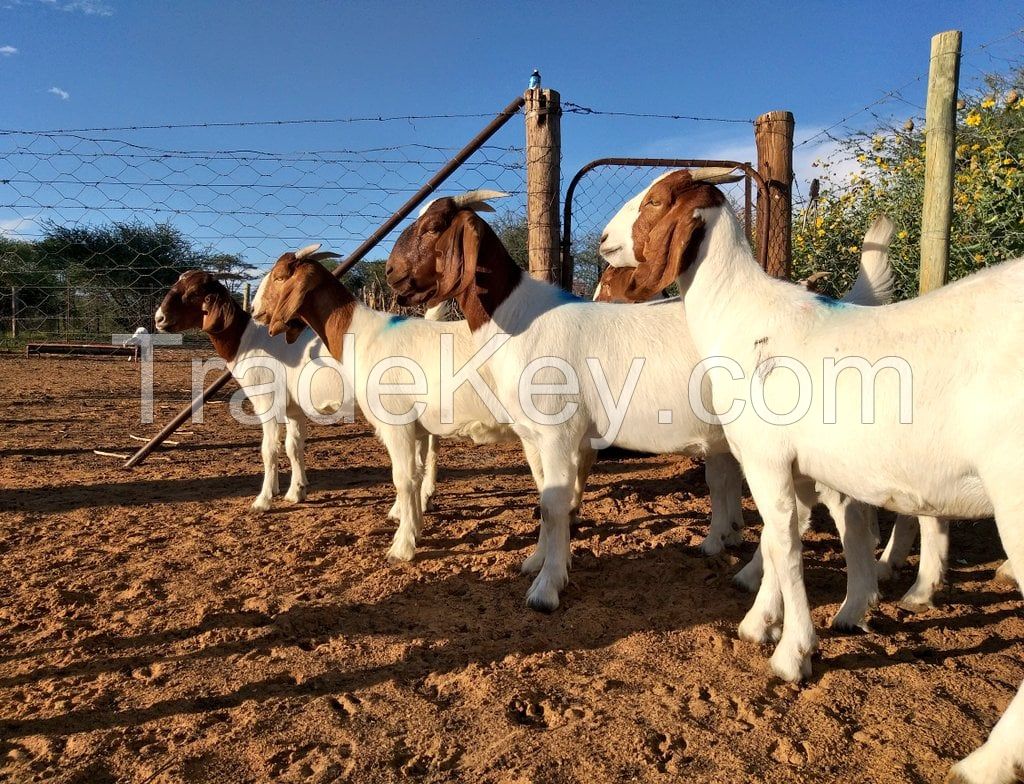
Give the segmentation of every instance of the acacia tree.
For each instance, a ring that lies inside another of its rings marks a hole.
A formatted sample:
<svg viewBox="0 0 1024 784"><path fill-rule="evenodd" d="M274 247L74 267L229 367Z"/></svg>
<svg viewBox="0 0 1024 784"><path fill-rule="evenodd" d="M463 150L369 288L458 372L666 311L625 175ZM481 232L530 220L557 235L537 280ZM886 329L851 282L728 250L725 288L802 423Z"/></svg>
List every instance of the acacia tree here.
<svg viewBox="0 0 1024 784"><path fill-rule="evenodd" d="M903 299L917 295L921 212L924 184L924 134L910 122L902 128L883 128L871 133L858 133L842 141L839 155L820 163L823 173L820 199L794 215L794 275L800 278L820 269L829 273L826 292L837 296L848 288L855 278L862 237L873 216L885 213L893 219L898 229L890 252L897 279L897 297ZM1024 72L1019 68L1007 76L988 76L981 91L964 96L959 103L950 261L951 281L984 266L1024 255ZM841 164L856 160L857 172L832 175Z"/></svg>
<svg viewBox="0 0 1024 784"><path fill-rule="evenodd" d="M252 266L236 255L219 253L197 246L171 224L115 223L101 226L79 225L65 226L51 222L43 225L43 238L37 242L5 241L0 246L0 283L16 288L20 316L29 329L45 334L98 336L149 325L153 312L168 289L186 269L203 268L221 277L232 290L251 275Z"/></svg>

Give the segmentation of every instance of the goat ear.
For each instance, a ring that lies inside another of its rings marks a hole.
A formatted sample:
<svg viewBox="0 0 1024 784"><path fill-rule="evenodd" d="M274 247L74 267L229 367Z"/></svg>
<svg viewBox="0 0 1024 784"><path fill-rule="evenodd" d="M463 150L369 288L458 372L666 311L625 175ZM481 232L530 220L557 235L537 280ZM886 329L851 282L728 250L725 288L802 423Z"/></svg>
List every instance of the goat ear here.
<svg viewBox="0 0 1024 784"><path fill-rule="evenodd" d="M693 202L685 199L672 206L651 230L644 251L645 261L637 266L626 290L626 294L631 300L646 299L668 287L689 266L704 235L704 219L695 214Z"/></svg>
<svg viewBox="0 0 1024 784"><path fill-rule="evenodd" d="M211 333L218 332L224 329L226 325L227 309L222 297L212 293L205 295L202 306L203 319L201 327L204 332Z"/></svg>
<svg viewBox="0 0 1024 784"><path fill-rule="evenodd" d="M472 282L475 275L481 241L481 236L478 224L480 220L475 214L469 211L464 211L457 214L451 225L438 239L435 246L435 258L437 285L436 292L429 304L434 304L454 297L460 293Z"/></svg>
<svg viewBox="0 0 1024 784"><path fill-rule="evenodd" d="M316 287L310 264L299 264L292 266L292 274L281 282L278 299L273 312L270 317L268 331L273 336L285 332L287 342L294 343L301 331L288 326L288 322L300 317L299 312L307 296Z"/></svg>

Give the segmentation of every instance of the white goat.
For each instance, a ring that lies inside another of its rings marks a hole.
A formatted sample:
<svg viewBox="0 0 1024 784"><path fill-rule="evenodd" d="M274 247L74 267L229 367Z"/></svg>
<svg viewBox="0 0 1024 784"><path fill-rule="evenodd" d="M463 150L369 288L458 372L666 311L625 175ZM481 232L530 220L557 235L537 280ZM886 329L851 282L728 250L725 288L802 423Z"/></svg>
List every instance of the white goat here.
<svg viewBox="0 0 1024 784"><path fill-rule="evenodd" d="M291 465L290 485L285 497L286 501L297 502L305 499L308 482L305 468L304 447L307 430L306 416L299 406L297 388L299 373L309 360L328 356L325 347L314 334L306 332L299 341L290 345L282 338L273 338L238 305L224 286L208 273L197 270L184 273L168 292L155 315L155 325L160 332L175 332L200 328L207 332L217 354L223 359L252 404L257 417L270 412L277 402L285 413L285 449ZM261 448L264 471L262 490L251 505L254 510L262 512L270 508L273 496L279 494L278 463L280 444L280 426L277 418L268 415L262 422L263 434ZM344 394L339 379L324 373L318 373L311 391L313 399L337 400ZM275 401L274 381L284 379L285 402ZM236 367L246 372L236 374Z"/></svg>
<svg viewBox="0 0 1024 784"><path fill-rule="evenodd" d="M646 189L622 206L602 235L602 250L609 262L595 293L594 300L626 302L664 297L663 290L652 291L636 283L633 272L639 263L634 255L622 253L620 238L626 230L632 233L632 226L636 221ZM891 300L894 286L893 273L888 261L888 251L895 229L891 221L883 216L877 219L868 230L863 241L858 277L853 287L842 300L851 304L868 305L888 304ZM921 519L921 556L916 580L899 602L900 606L913 611L932 606L935 592L944 584L948 555L948 525L932 516ZM904 565L917 532L917 519L900 514L895 522L887 545L878 562L877 575L879 580L888 580ZM762 553L760 547L751 561L734 576L735 582L750 591L755 591L760 586L762 571ZM799 283L809 290L822 274L818 273ZM649 188L673 173L668 172L654 179ZM809 518L802 517L801 533L809 523Z"/></svg>
<svg viewBox="0 0 1024 784"><path fill-rule="evenodd" d="M517 439L512 429L497 418L503 411L486 382L487 372L485 360L475 364L476 351L465 322L438 322L396 316L366 308L320 265L286 253L272 268L260 307L269 313L271 335L293 330L291 322L298 319L312 327L323 339L329 351L351 374L356 402L389 452L397 495L398 528L388 555L389 560L412 560L422 526L421 473L417 464L417 442L425 443L429 434L445 437L468 437L478 444ZM594 452L579 456L583 480L576 483L572 502L578 507L586 473L592 464ZM542 471L536 455L525 445L526 458L535 477ZM453 388L450 410L446 403L446 389L457 374L466 380ZM478 205L479 194L469 194L468 203ZM346 352L345 335L351 335L351 350ZM476 368L478 375L463 371Z"/></svg>
<svg viewBox="0 0 1024 784"><path fill-rule="evenodd" d="M675 302L655 303L644 306L585 303L556 288L523 276L487 223L449 198L433 204L397 241L388 262L388 280L404 303L439 302L453 297L459 302L478 345L485 346L495 337L504 343L489 365L495 393L512 416L516 433L540 455L542 528L537 551L527 562L541 569L526 598L531 608L553 610L568 577L570 489L578 473L577 452L589 439L601 437L603 443L654 453L678 452L720 456L729 454L721 427L699 418L684 400L685 387L698 358ZM834 495L842 510L836 516L847 546L862 548L866 555L850 558L852 565L868 563L869 568L850 582L851 592L834 622L839 626L858 626L875 595L870 536L871 521L863 507ZM806 483L804 499L814 503L813 483ZM541 411L533 397L543 395L546 403ZM739 496L739 484L722 498ZM641 353L653 358L645 366Z"/></svg>
<svg viewBox="0 0 1024 784"><path fill-rule="evenodd" d="M713 410L722 416L728 442L740 461L764 522L765 576L754 605L739 627L742 638L762 642L778 639L771 667L783 679L795 681L807 676L816 641L803 580L794 480L797 471L864 502L905 514L954 519L993 516L1014 573L1024 575L1024 492L1018 475L1024 452L1024 372L1018 355L1024 338L1024 260L1003 263L911 301L869 309L836 303L768 277L754 260L722 192L693 173L677 172L646 189L639 199L634 219L610 226L605 253L635 258L648 277L678 279L692 336L702 356L729 358L709 372ZM951 775L957 781L996 784L1014 781L1014 768L1024 764L1024 684L983 746L953 768ZM861 369L875 362L874 395L848 367ZM874 412L864 411L865 398L873 402Z"/></svg>

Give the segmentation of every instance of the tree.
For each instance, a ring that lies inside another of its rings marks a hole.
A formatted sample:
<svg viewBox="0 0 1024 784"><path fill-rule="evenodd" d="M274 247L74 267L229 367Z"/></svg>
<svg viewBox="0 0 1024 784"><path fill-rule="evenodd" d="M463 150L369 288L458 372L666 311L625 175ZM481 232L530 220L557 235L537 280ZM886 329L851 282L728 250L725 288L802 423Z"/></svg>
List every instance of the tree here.
<svg viewBox="0 0 1024 784"><path fill-rule="evenodd" d="M24 318L27 329L43 333L98 337L115 332L131 332L138 326L149 325L152 315L169 287L188 269L203 268L219 276L234 291L255 269L238 255L219 253L199 247L172 225L128 222L98 226L82 225L65 226L50 222L43 225L43 238L36 242L0 241L0 285L16 287L20 318Z"/></svg>
<svg viewBox="0 0 1024 784"><path fill-rule="evenodd" d="M839 162L855 161L859 169L850 175L829 174L839 166L836 161L824 162L821 195L817 204L803 208L794 218L794 276L801 277L818 270L830 272L826 293L839 296L855 279L862 235L873 217L884 212L894 220L898 230L890 252L897 279L897 298L916 297L918 286L920 223L924 178L924 135L912 122L902 128L881 128L872 133L858 133L842 141ZM981 90L962 99L958 111L953 224L951 233L950 280L954 280L985 266L1024 254L1024 69L1017 69L1007 76L988 76Z"/></svg>

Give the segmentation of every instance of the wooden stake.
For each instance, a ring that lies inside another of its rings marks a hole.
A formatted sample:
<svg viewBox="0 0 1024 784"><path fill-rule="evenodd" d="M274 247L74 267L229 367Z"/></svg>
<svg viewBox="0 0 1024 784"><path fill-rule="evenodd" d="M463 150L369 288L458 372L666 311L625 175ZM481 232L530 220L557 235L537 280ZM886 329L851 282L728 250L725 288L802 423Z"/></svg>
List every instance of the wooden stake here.
<svg viewBox="0 0 1024 784"><path fill-rule="evenodd" d="M931 41L931 55L926 110L925 142L926 141L924 190L920 247L920 271L919 292L924 293L942 286L947 280L951 222L953 207L956 107L962 34L955 30L934 35Z"/></svg>
<svg viewBox="0 0 1024 784"><path fill-rule="evenodd" d="M530 274L536 279L559 283L560 197L560 123L561 113L559 92L540 88L525 91L528 253Z"/></svg>
<svg viewBox="0 0 1024 784"><path fill-rule="evenodd" d="M791 243L791 227L792 209L791 194L793 175L793 136L795 123L793 113L786 111L773 111L762 115L755 120L755 141L758 157L758 171L767 184L767 193L759 191L757 206L757 219L760 226L763 221L769 221L769 236L767 256L767 272L775 277L788 279L791 275L792 260Z"/></svg>

